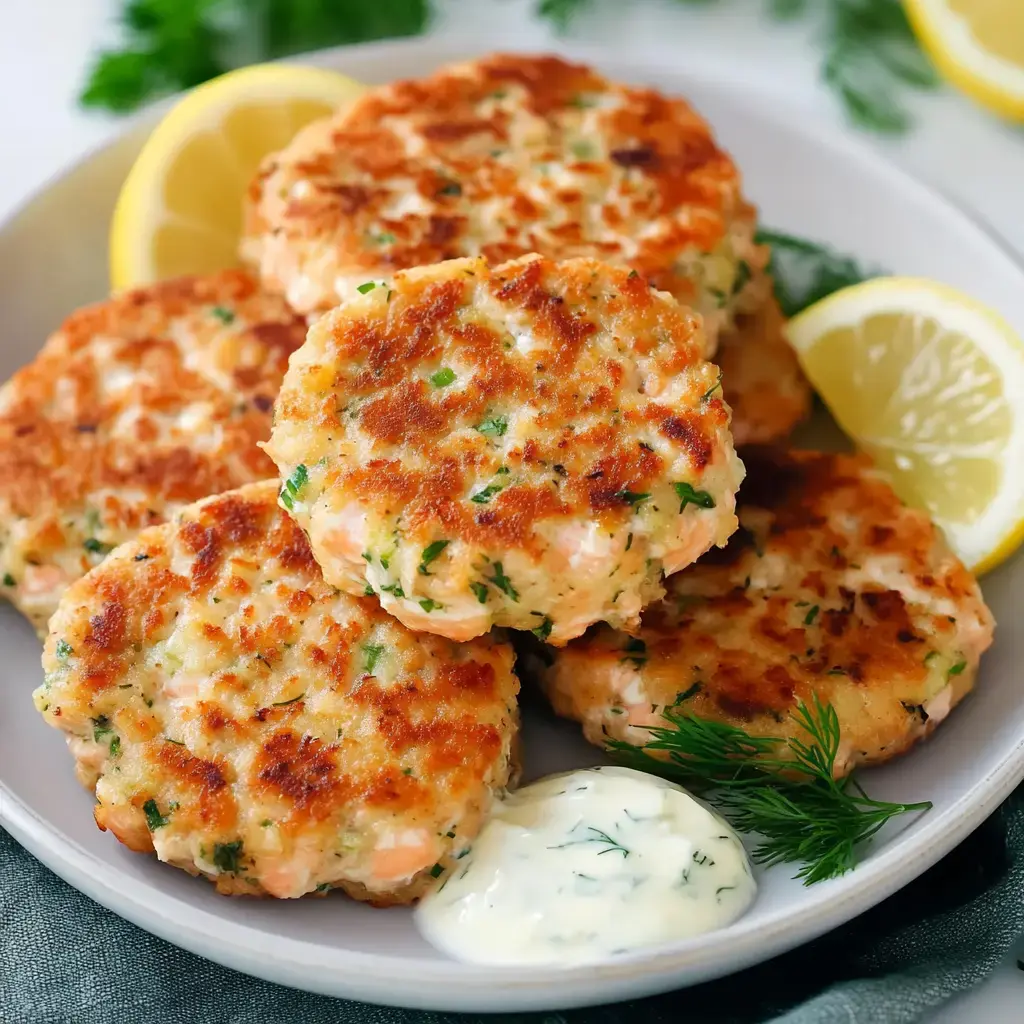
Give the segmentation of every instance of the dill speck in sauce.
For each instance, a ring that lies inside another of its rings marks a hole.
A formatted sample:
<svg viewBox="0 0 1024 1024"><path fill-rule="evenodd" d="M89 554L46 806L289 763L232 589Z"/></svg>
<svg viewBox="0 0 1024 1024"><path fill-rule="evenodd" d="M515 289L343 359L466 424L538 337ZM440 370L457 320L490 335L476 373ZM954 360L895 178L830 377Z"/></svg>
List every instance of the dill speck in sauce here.
<svg viewBox="0 0 1024 1024"><path fill-rule="evenodd" d="M417 926L429 941L456 959L487 964L566 964L590 962L660 943L682 939L723 927L745 913L757 891L747 856L735 832L720 818L676 784L623 767L604 767L554 775L517 791L500 804L466 856L455 864L416 909Z"/></svg>

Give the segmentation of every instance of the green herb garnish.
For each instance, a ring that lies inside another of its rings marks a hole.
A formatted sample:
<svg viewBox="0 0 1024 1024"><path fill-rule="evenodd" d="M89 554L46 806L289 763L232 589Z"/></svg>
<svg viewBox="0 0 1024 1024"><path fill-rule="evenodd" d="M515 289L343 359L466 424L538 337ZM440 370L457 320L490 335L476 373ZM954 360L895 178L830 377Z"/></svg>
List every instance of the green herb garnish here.
<svg viewBox="0 0 1024 1024"><path fill-rule="evenodd" d="M404 590L400 582L396 582L391 584L385 585L380 588L382 592L390 594L397 598L404 598L405 596Z"/></svg>
<svg viewBox="0 0 1024 1024"><path fill-rule="evenodd" d="M471 496L470 500L475 503L481 504L488 503L493 496L501 492L507 486L503 483L491 483Z"/></svg>
<svg viewBox="0 0 1024 1024"><path fill-rule="evenodd" d="M627 489L623 489L615 493L614 497L618 500L635 507L647 500L652 496L647 492L642 493L634 492Z"/></svg>
<svg viewBox="0 0 1024 1024"><path fill-rule="evenodd" d="M83 105L121 112L131 111L153 97L186 89L228 71L238 64L272 59L317 48L423 33L429 22L432 6L429 0L388 0L384 3L367 3L363 0L220 0L122 0L119 21L123 29L118 48L101 52L92 67L80 98Z"/></svg>
<svg viewBox="0 0 1024 1024"><path fill-rule="evenodd" d="M783 862L801 864L796 876L809 885L844 873L854 867L856 851L896 815L931 808L931 802L902 804L871 800L852 776L834 779L835 762L841 745L837 711L814 696L812 706L801 704L792 717L806 734L806 740L756 736L724 723L698 718L672 707L662 710L665 726L649 727L651 740L641 747L614 740L608 745L628 766L667 777L707 796L738 830L761 836L753 855L755 860L768 866ZM653 751L667 756L667 761L653 755Z"/></svg>
<svg viewBox="0 0 1024 1024"><path fill-rule="evenodd" d="M160 813L157 802L151 798L144 803L143 808L150 831L154 831L169 824L169 818L165 817Z"/></svg>
<svg viewBox="0 0 1024 1024"><path fill-rule="evenodd" d="M430 598L420 599L418 603L425 612L429 613L435 610L443 608L443 605Z"/></svg>
<svg viewBox="0 0 1024 1024"><path fill-rule="evenodd" d="M89 720L94 724L93 736L94 742L100 742L103 737L113 732L113 728L110 724L109 719L104 714Z"/></svg>
<svg viewBox="0 0 1024 1024"><path fill-rule="evenodd" d="M93 537L89 537L82 543L85 550L91 553L102 554L108 553L112 550L112 546L106 544Z"/></svg>
<svg viewBox="0 0 1024 1024"><path fill-rule="evenodd" d="M3 585L7 587L13 587L16 585L16 581L12 574L6 572L3 577Z"/></svg>
<svg viewBox="0 0 1024 1024"><path fill-rule="evenodd" d="M214 306L211 310L212 315L223 324L228 325L232 323L235 319L235 313L231 310L222 306Z"/></svg>
<svg viewBox="0 0 1024 1024"><path fill-rule="evenodd" d="M825 51L821 67L822 78L837 96L851 121L868 130L890 134L904 132L910 124L910 115L897 97L901 88L932 89L939 84L938 76L919 46L899 0L781 0L771 0L768 6L770 15L781 21L790 21L805 16L817 19ZM563 31L577 15L593 5L593 0L540 0L536 10ZM689 0L704 5L712 4L715 0Z"/></svg>
<svg viewBox="0 0 1024 1024"><path fill-rule="evenodd" d="M435 863L429 872L431 877L436 879L442 874L444 870L443 866L439 863Z"/></svg>
<svg viewBox="0 0 1024 1024"><path fill-rule="evenodd" d="M804 621L804 626L809 626L813 624L819 613L820 609L818 605L814 605L809 610L805 616Z"/></svg>
<svg viewBox="0 0 1024 1024"><path fill-rule="evenodd" d="M55 649L55 656L61 660L65 660L74 653L72 646L65 639L60 639L56 642Z"/></svg>
<svg viewBox="0 0 1024 1024"><path fill-rule="evenodd" d="M967 661L962 660L951 667L947 672L947 679L961 674L967 668Z"/></svg>
<svg viewBox="0 0 1024 1024"><path fill-rule="evenodd" d="M737 265L736 275L733 283L732 292L733 297L737 296L750 281L752 276L750 266L745 260L740 260Z"/></svg>
<svg viewBox="0 0 1024 1024"><path fill-rule="evenodd" d="M720 370L716 381L701 397L701 403L706 402L721 388L723 376L722 372Z"/></svg>
<svg viewBox="0 0 1024 1024"><path fill-rule="evenodd" d="M494 575L486 579L507 595L515 602L519 602L519 595L509 579L505 574L501 562L493 562Z"/></svg>
<svg viewBox="0 0 1024 1024"><path fill-rule="evenodd" d="M547 849L560 849L583 844L597 844L606 846L606 849L599 851L598 856L610 853L620 853L623 859L627 859L631 851L614 839L608 833L589 825L586 830L590 834L583 838L569 841L551 847Z"/></svg>
<svg viewBox="0 0 1024 1024"><path fill-rule="evenodd" d="M422 550L420 563L418 567L418 572L422 575L431 575L427 568L446 548L451 543L448 539L434 541Z"/></svg>
<svg viewBox="0 0 1024 1024"><path fill-rule="evenodd" d="M677 482L672 485L681 501L679 511L682 512L689 503L701 508L710 509L715 507L715 502L713 498L708 492L695 490L688 482Z"/></svg>
<svg viewBox="0 0 1024 1024"><path fill-rule="evenodd" d="M121 740L119 736L114 736L111 740L109 746L109 751L111 756L115 757L119 756L121 749Z"/></svg>
<svg viewBox="0 0 1024 1024"><path fill-rule="evenodd" d="M227 844L215 843L212 860L219 871L236 874L239 870L243 844L241 839Z"/></svg>
<svg viewBox="0 0 1024 1024"><path fill-rule="evenodd" d="M500 416L495 416L479 424L476 428L480 433L490 436L504 436L508 428L508 423L507 418Z"/></svg>
<svg viewBox="0 0 1024 1024"><path fill-rule="evenodd" d="M456 375L452 369L448 367L444 367L433 374L428 378L434 387L439 389L448 386L456 380Z"/></svg>
<svg viewBox="0 0 1024 1024"><path fill-rule="evenodd" d="M280 492L280 499L285 508L291 511L294 507L294 501L299 495L304 486L308 483L308 472L306 466L300 463L285 482Z"/></svg>
<svg viewBox="0 0 1024 1024"><path fill-rule="evenodd" d="M476 596L479 603L483 604L487 602L488 598L488 590L485 584L480 582L470 582L469 587Z"/></svg>
<svg viewBox="0 0 1024 1024"><path fill-rule="evenodd" d="M774 281L775 293L785 317L792 317L816 302L847 286L861 282L879 274L879 270L864 268L853 259L817 242L773 230L761 229L757 236L757 242L771 246L771 257L769 269Z"/></svg>
<svg viewBox="0 0 1024 1024"><path fill-rule="evenodd" d="M373 675L378 661L385 651L385 645L379 644L366 644L362 646L366 657L365 673L369 675Z"/></svg>
<svg viewBox="0 0 1024 1024"><path fill-rule="evenodd" d="M531 631L539 640L544 641L548 639L552 630L553 626L552 620L545 616L540 625L531 629Z"/></svg>
<svg viewBox="0 0 1024 1024"><path fill-rule="evenodd" d="M285 707L302 700L305 696L305 691L296 696L287 700L276 702L271 705L274 707Z"/></svg>
<svg viewBox="0 0 1024 1024"><path fill-rule="evenodd" d="M357 292L361 294L366 294L375 289L377 283L370 281L357 286Z"/></svg>

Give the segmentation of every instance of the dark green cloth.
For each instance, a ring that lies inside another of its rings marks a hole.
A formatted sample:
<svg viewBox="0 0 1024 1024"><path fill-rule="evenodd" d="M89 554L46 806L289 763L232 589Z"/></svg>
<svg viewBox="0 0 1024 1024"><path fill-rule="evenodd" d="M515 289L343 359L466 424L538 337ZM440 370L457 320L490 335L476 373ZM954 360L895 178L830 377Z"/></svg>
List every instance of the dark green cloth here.
<svg viewBox="0 0 1024 1024"><path fill-rule="evenodd" d="M819 941L745 972L741 985L729 979L630 1004L563 1012L489 1017L402 1011L309 995L245 977L177 949L109 913L58 879L0 830L0 1024L472 1024L481 1020L498 1024L728 1024L898 1024L920 1020L930 1010L986 978L1024 931L1024 788L943 862L889 900Z"/></svg>

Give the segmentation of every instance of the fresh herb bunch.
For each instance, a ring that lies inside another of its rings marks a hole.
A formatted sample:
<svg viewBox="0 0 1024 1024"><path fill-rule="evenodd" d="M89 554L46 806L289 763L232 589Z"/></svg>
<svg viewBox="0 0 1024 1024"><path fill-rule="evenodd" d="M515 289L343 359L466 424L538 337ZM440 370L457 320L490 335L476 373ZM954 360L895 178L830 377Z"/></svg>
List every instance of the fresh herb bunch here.
<svg viewBox="0 0 1024 1024"><path fill-rule="evenodd" d="M255 0L126 0L121 17L124 40L122 48L100 53L81 95L83 105L125 112L153 97L191 87L244 63L269 59L330 45L420 34L428 26L431 0Z"/></svg>
<svg viewBox="0 0 1024 1024"><path fill-rule="evenodd" d="M728 724L697 718L676 706L664 710L665 727L649 727L652 739L642 747L612 740L608 745L628 767L670 778L709 798L739 831L757 834L762 838L752 854L762 864L799 863L797 875L807 885L843 874L854 866L857 848L872 837L894 816L931 807L929 802L902 804L872 800L850 775L836 781L833 774L840 743L840 725L834 707L821 703L815 695L811 706L801 704L793 716L807 735L807 740L755 736ZM652 755L652 751L668 754L668 761Z"/></svg>
<svg viewBox="0 0 1024 1024"><path fill-rule="evenodd" d="M771 246L770 272L774 281L775 293L784 314L788 319L821 299L843 288L882 274L882 270L865 268L853 259L819 243L770 229L761 229L757 236L757 242Z"/></svg>
<svg viewBox="0 0 1024 1024"><path fill-rule="evenodd" d="M243 63L279 57L331 45L421 34L427 27L433 10L429 0L216 0L126 0L121 19L124 35L123 48L100 53L80 99L85 105L128 112L154 96L194 86ZM820 18L825 52L821 71L826 82L839 95L851 119L863 127L896 134L909 126L909 115L897 96L903 85L930 89L939 82L933 68L920 49L898 0L767 0L770 15L783 21L806 15ZM563 30L595 0L536 0L537 14ZM717 0L677 0L682 3L710 5Z"/></svg>
<svg viewBox="0 0 1024 1024"><path fill-rule="evenodd" d="M899 95L904 88L933 89L940 83L937 73L921 49L899 0L766 0L769 15L778 20L792 20L806 15L817 18L825 51L821 66L822 78L840 99L849 118L861 127L878 132L896 134L906 131L910 124L910 116ZM538 11L564 30L579 13L593 5L593 0L540 0ZM692 5L710 5L717 0L677 0Z"/></svg>

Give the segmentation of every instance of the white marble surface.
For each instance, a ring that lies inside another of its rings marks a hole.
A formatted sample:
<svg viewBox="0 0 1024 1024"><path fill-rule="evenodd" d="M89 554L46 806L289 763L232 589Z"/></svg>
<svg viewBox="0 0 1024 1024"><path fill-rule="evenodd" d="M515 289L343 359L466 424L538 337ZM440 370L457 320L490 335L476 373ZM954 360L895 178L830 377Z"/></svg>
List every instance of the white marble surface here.
<svg viewBox="0 0 1024 1024"><path fill-rule="evenodd" d="M119 131L118 119L80 111L75 98L95 45L115 37L113 20L120 4L115 0L0 0L0 117L8 147L0 164L0 221L50 177ZM778 25L764 19L759 12L764 5L747 0L723 0L707 8L683 6L673 0L646 0L625 6L613 0L597 0L594 11L577 22L574 38L681 62L697 54L702 62L716 58L755 88L777 90L794 109L812 118L841 119L837 107L818 81L816 49L811 25ZM1024 264L1024 130L996 122L949 91L914 98L917 126L905 139L872 142L984 220L1016 250ZM495 49L544 43L552 39L550 30L531 19L532 0L441 0L442 11L434 30L487 39ZM933 1015L929 1024L1024 1024L1024 978L1011 955L989 982Z"/></svg>

